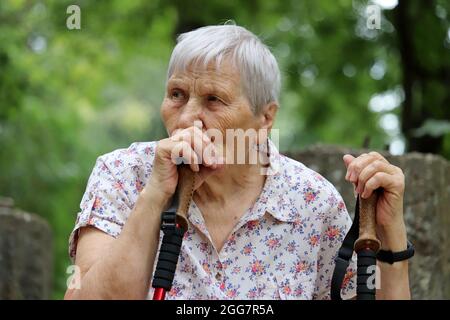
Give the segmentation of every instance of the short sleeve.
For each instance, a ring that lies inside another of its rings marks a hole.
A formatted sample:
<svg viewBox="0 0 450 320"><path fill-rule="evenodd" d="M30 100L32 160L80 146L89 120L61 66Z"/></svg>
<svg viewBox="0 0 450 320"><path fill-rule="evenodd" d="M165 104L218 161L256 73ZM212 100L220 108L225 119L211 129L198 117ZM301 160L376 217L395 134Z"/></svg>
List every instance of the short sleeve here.
<svg viewBox="0 0 450 320"><path fill-rule="evenodd" d="M119 235L132 208L124 187L124 181L114 174L107 164L107 160L103 156L98 158L89 178L86 189L80 204L80 210L77 215L75 226L69 238L69 253L71 260L75 259L79 229L86 226L93 226L102 231L114 237Z"/></svg>
<svg viewBox="0 0 450 320"><path fill-rule="evenodd" d="M331 194L328 199L330 206L322 225L322 230L320 238L320 246L317 263L317 275L313 299L326 300L331 299L331 281L335 265L335 259L345 237L352 224L352 221L348 213L344 202L341 196L332 185ZM341 291L341 297L344 299L350 299L356 296L356 253L353 256L344 279Z"/></svg>

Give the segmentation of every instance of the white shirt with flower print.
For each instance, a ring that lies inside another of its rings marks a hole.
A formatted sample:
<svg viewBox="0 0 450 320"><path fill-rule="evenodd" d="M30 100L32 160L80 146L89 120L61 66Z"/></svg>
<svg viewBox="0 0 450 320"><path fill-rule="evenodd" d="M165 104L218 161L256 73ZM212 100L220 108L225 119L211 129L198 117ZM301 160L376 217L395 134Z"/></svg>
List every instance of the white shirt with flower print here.
<svg viewBox="0 0 450 320"><path fill-rule="evenodd" d="M220 252L214 248L200 209L192 202L188 212L189 226L184 238L172 289L165 299L329 299L331 278L334 268L334 259L345 236L351 225L351 221L342 198L333 185L319 174L299 162L280 154L270 140L270 165L277 168L273 174L267 176L262 192L252 207L248 209L236 225ZM120 149L99 157L89 179L69 242L70 258L75 259L79 229L85 226L93 226L115 238L119 235L151 173L157 142L138 142L125 149ZM356 295L356 259L354 255L345 277L341 293L344 300ZM153 291L151 287L147 298L152 299Z"/></svg>

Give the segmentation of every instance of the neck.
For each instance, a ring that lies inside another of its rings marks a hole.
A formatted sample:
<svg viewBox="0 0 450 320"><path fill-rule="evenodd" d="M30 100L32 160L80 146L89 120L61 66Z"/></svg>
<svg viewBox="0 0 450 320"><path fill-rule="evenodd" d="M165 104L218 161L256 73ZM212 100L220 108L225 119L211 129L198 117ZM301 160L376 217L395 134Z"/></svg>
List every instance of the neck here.
<svg viewBox="0 0 450 320"><path fill-rule="evenodd" d="M197 198L201 201L215 202L222 205L231 199L238 199L250 193L260 193L265 181L265 176L260 174L260 165L227 165L219 174L209 176L205 181L196 191Z"/></svg>
<svg viewBox="0 0 450 320"><path fill-rule="evenodd" d="M236 224L254 203L261 192L265 181L265 176L261 175L259 170L259 166L255 165L250 166L244 165L227 165L220 174L210 176L205 181L194 193L194 200L201 210L202 215L214 246L219 253Z"/></svg>

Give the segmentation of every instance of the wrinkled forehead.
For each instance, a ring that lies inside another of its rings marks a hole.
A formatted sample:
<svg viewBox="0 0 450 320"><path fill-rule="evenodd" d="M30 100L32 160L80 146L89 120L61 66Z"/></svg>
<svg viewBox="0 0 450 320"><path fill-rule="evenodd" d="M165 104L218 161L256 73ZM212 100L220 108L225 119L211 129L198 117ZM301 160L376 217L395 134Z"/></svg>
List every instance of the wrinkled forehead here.
<svg viewBox="0 0 450 320"><path fill-rule="evenodd" d="M240 75L238 69L233 62L229 59L213 60L206 63L198 59L191 61L185 65L176 66L173 70L172 74L168 80L168 84L176 79L181 80L183 79L187 81L192 80L208 83L218 83L229 86L240 87L241 82L240 79Z"/></svg>

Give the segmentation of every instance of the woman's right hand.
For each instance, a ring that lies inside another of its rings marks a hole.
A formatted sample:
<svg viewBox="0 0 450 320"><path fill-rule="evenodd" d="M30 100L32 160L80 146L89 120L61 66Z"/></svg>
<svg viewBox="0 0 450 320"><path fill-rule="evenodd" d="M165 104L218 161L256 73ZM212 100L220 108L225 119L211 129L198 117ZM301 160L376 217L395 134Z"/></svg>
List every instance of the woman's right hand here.
<svg viewBox="0 0 450 320"><path fill-rule="evenodd" d="M199 187L209 175L223 167L223 159L217 156L217 152L215 147L209 136L197 127L193 126L188 128L175 130L171 137L159 141L156 148L152 174L145 188L149 188L157 190L163 194L166 199L169 199L175 192L178 181L178 177L177 164L180 164L182 158L184 163L189 165L191 170L196 173L196 183L195 190Z"/></svg>

